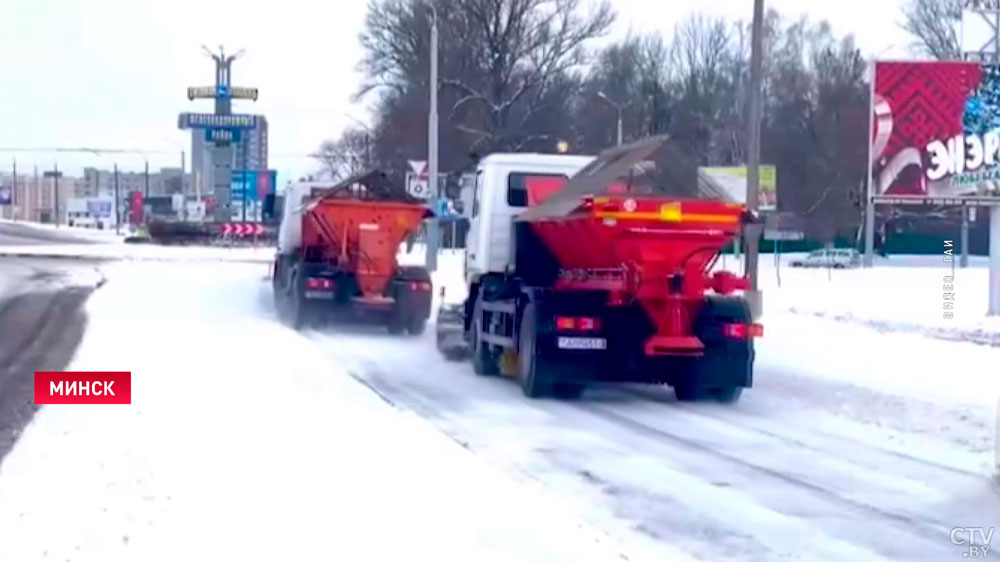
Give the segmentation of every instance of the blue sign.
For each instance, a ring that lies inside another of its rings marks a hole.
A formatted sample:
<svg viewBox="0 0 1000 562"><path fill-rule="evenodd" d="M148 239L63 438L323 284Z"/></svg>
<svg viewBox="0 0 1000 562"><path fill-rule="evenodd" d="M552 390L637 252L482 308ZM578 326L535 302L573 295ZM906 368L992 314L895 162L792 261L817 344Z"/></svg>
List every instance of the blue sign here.
<svg viewBox="0 0 1000 562"><path fill-rule="evenodd" d="M270 170L264 172L236 170L232 171L231 188L231 200L235 202L244 200L244 186L247 188L246 201L254 201L261 200L269 194L275 193L276 179L276 171Z"/></svg>
<svg viewBox="0 0 1000 562"><path fill-rule="evenodd" d="M438 219L442 221L447 221L456 220L459 216L454 207L454 203L451 199L443 198L436 201L434 207L434 212Z"/></svg>
<svg viewBox="0 0 1000 562"><path fill-rule="evenodd" d="M211 128L207 128L205 131L205 138L206 142L213 143L225 142L232 143L236 143L240 142L241 136L241 129Z"/></svg>
<svg viewBox="0 0 1000 562"><path fill-rule="evenodd" d="M228 97L229 93L227 85L218 85L216 88L216 95L218 99L224 99Z"/></svg>
<svg viewBox="0 0 1000 562"><path fill-rule="evenodd" d="M10 186L0 186L0 205L12 205L12 197L13 191Z"/></svg>

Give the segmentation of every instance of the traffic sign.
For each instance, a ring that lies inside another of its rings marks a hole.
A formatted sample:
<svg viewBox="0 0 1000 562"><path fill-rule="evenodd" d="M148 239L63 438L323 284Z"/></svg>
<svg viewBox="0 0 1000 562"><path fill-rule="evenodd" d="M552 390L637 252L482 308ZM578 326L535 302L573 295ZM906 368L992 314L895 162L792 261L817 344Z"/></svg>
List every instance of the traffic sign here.
<svg viewBox="0 0 1000 562"><path fill-rule="evenodd" d="M0 205L12 205L12 195L13 191L11 187L7 186L0 186Z"/></svg>
<svg viewBox="0 0 1000 562"><path fill-rule="evenodd" d="M227 236L232 235L243 237L251 235L256 236L262 234L264 230L263 225L256 223L223 223L221 228L222 234Z"/></svg>
<svg viewBox="0 0 1000 562"><path fill-rule="evenodd" d="M257 125L257 116L248 114L236 114L226 115L194 113L181 113L179 117L178 126L182 129L189 129L193 128L198 129L210 128L221 129L254 129Z"/></svg>
<svg viewBox="0 0 1000 562"><path fill-rule="evenodd" d="M413 197L421 199L430 199L431 197L430 189L428 179L426 176L422 176L411 173L407 173L406 178L406 188L408 193Z"/></svg>
<svg viewBox="0 0 1000 562"><path fill-rule="evenodd" d="M429 172L428 165L427 161L414 161L410 160L412 161L407 161L413 175L420 176L428 176Z"/></svg>

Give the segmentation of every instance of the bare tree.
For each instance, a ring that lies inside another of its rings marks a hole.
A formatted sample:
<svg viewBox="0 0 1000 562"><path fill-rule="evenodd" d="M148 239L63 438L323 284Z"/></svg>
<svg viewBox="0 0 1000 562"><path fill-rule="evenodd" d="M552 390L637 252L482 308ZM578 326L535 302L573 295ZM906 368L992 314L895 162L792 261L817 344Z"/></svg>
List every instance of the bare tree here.
<svg viewBox="0 0 1000 562"><path fill-rule="evenodd" d="M497 149L523 145L542 133L525 134L524 130L546 104L542 103L549 89L562 80L564 75L585 62L585 42L605 34L615 17L607 0L603 0L591 12L583 13L580 0L454 0L451 11L461 13L460 21L465 24L465 68L471 71L462 76L445 76L442 83L458 92L461 96L451 107L453 113L466 104L473 106L476 118L457 127L473 137L473 147ZM519 120L510 119L515 113L519 113ZM515 111L518 105L524 107L522 111Z"/></svg>
<svg viewBox="0 0 1000 562"><path fill-rule="evenodd" d="M371 154L371 140L367 131L354 128L350 128L345 130L337 140L328 140L321 143L315 158L321 162L324 172L328 174L335 180L343 179L360 173L369 168L373 165Z"/></svg>
<svg viewBox="0 0 1000 562"><path fill-rule="evenodd" d="M961 58L961 48L956 30L961 19L962 11L962 0L910 0L903 8L904 21L900 26L915 38L913 48L921 54L927 55L939 60L953 60Z"/></svg>

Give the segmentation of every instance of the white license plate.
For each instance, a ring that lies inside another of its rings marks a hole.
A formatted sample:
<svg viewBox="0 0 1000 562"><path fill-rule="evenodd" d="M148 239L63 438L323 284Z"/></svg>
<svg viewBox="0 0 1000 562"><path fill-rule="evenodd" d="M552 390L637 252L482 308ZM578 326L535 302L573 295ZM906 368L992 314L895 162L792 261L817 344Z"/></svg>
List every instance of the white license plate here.
<svg viewBox="0 0 1000 562"><path fill-rule="evenodd" d="M306 291L304 294L305 297L311 299L319 299L327 300L335 298L333 292L315 291Z"/></svg>
<svg viewBox="0 0 1000 562"><path fill-rule="evenodd" d="M607 346L606 338L588 337L570 337L560 336L557 340L557 347L561 349L594 350L604 350Z"/></svg>

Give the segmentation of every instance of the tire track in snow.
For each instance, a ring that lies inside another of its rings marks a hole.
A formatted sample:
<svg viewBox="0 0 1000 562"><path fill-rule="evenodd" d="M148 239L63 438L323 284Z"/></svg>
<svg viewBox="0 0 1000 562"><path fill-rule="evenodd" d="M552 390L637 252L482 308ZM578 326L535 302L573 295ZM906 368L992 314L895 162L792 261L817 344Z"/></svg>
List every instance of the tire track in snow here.
<svg viewBox="0 0 1000 562"><path fill-rule="evenodd" d="M612 402L596 397L578 402L532 401L523 397L515 385L501 379L476 377L467 365L439 359L429 338L401 339L354 330L340 330L313 334L339 360L351 365L356 376L398 407L413 410L455 441L503 467L557 489L576 502L587 496L611 517L631 523L632 530L711 559L768 560L825 560L856 559L939 560L951 554L947 526L968 524L955 513L973 516L973 525L989 525L995 512L984 506L983 496L955 499L952 484L984 481L974 475L873 447L869 443L823 434L807 424L796 428L779 408L757 422L739 409L722 411L709 405L689 405L642 396L611 396ZM924 487L928 495L908 501L907 489ZM751 392L780 394L782 389L764 388ZM966 498L970 509L956 511ZM770 430L789 423L789 431ZM801 549L789 544L800 539Z"/></svg>

